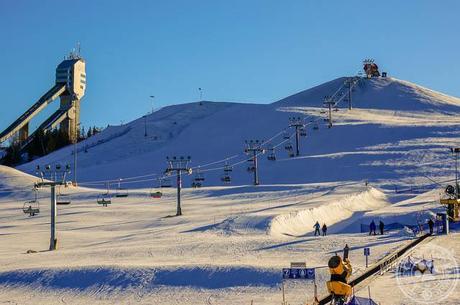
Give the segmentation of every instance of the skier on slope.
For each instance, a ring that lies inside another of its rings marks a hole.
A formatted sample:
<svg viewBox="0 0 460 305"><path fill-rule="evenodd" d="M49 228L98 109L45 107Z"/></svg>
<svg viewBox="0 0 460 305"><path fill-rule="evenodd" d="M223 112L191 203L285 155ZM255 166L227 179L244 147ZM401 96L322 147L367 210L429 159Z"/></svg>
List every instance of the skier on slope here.
<svg viewBox="0 0 460 305"><path fill-rule="evenodd" d="M433 230L434 224L433 220L430 218L428 221L429 230L431 235L433 234Z"/></svg>
<svg viewBox="0 0 460 305"><path fill-rule="evenodd" d="M322 235L325 236L327 235L327 225L324 223L322 227Z"/></svg>
<svg viewBox="0 0 460 305"><path fill-rule="evenodd" d="M318 235L320 236L321 235L320 232L320 225L318 221L317 221L313 227L315 230L314 236L315 234L315 236Z"/></svg>
<svg viewBox="0 0 460 305"><path fill-rule="evenodd" d="M383 222L383 221L380 220L379 225L380 234L383 235L384 233L384 226L385 226Z"/></svg>
<svg viewBox="0 0 460 305"><path fill-rule="evenodd" d="M376 235L376 225L373 219L370 224L370 230L369 235Z"/></svg>

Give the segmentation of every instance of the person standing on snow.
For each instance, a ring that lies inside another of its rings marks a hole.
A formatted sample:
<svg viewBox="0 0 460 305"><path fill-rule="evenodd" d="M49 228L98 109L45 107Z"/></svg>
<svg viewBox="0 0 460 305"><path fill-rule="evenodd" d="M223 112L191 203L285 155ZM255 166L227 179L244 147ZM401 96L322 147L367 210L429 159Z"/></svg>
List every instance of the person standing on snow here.
<svg viewBox="0 0 460 305"><path fill-rule="evenodd" d="M326 236L327 234L327 225L325 224L323 224L322 228L322 232L323 234L321 235Z"/></svg>
<svg viewBox="0 0 460 305"><path fill-rule="evenodd" d="M320 236L321 235L320 232L320 223L319 225L318 220L313 227L315 230L314 236L315 234L315 236L318 235Z"/></svg>
<svg viewBox="0 0 460 305"><path fill-rule="evenodd" d="M383 221L380 220L379 225L380 234L383 235L384 233L384 225Z"/></svg>
<svg viewBox="0 0 460 305"><path fill-rule="evenodd" d="M428 222L428 223L430 234L431 235L433 234L433 230L434 224L433 220L430 218Z"/></svg>
<svg viewBox="0 0 460 305"><path fill-rule="evenodd" d="M373 219L370 224L370 230L369 235L372 235L373 232L373 235L376 235L376 225Z"/></svg>

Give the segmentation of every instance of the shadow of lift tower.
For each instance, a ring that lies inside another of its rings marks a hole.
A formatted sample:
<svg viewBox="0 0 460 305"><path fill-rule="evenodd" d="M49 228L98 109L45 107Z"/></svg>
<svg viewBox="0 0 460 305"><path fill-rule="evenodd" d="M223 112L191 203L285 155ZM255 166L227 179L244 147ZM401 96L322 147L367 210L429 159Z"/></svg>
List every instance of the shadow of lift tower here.
<svg viewBox="0 0 460 305"><path fill-rule="evenodd" d="M86 85L85 61L77 52L73 52L56 67L56 84L48 91L22 115L0 134L0 143L7 141L17 135L20 145L22 151L32 142L38 130L43 130L45 133L57 127L64 131L67 137L70 142L75 142L77 139L80 116L80 102L85 93ZM29 134L29 122L39 113L58 97L60 98L60 107L31 134Z"/></svg>

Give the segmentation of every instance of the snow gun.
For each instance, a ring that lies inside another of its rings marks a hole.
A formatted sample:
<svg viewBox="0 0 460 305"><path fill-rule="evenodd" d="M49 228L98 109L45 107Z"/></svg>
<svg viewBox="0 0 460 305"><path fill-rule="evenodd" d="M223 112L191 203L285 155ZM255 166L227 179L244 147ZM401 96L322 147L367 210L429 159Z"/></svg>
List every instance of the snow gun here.
<svg viewBox="0 0 460 305"><path fill-rule="evenodd" d="M350 262L348 258L349 249L348 245L345 245L343 259L337 254L330 258L328 262L329 271L331 276L329 281L326 284L328 290L332 297L332 304L343 305L352 294L352 287L347 283L352 273L352 267Z"/></svg>

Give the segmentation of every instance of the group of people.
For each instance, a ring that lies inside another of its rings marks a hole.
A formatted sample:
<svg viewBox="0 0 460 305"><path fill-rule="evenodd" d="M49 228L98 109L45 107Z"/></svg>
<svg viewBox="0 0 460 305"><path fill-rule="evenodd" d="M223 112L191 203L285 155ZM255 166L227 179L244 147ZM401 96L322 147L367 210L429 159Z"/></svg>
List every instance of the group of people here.
<svg viewBox="0 0 460 305"><path fill-rule="evenodd" d="M317 220L313 227L315 231L314 232L314 236L326 236L328 227L325 223L321 226ZM369 235L376 235L377 226L373 219L372 220L369 227ZM379 229L380 235L384 235L385 226L384 222L381 219L379 222ZM430 234L433 234L434 223L432 219L429 219L427 223L429 227Z"/></svg>
<svg viewBox="0 0 460 305"><path fill-rule="evenodd" d="M375 222L372 220L369 227L369 235L376 235L376 231L377 227ZM433 234L434 228L434 223L432 219L430 218L427 222L429 229L430 234ZM380 219L379 226L379 230L381 235L385 234L384 233L385 225Z"/></svg>
<svg viewBox="0 0 460 305"><path fill-rule="evenodd" d="M369 227L370 231L369 230L369 235L376 235L376 231L377 227L375 222L372 220ZM382 235L384 234L385 224L380 219L379 226L380 235Z"/></svg>
<svg viewBox="0 0 460 305"><path fill-rule="evenodd" d="M322 235L322 236L326 236L327 234L327 225L324 223L322 227L320 225L318 221L317 221L313 227L315 230L314 235L317 236L321 236L320 229L321 227Z"/></svg>

